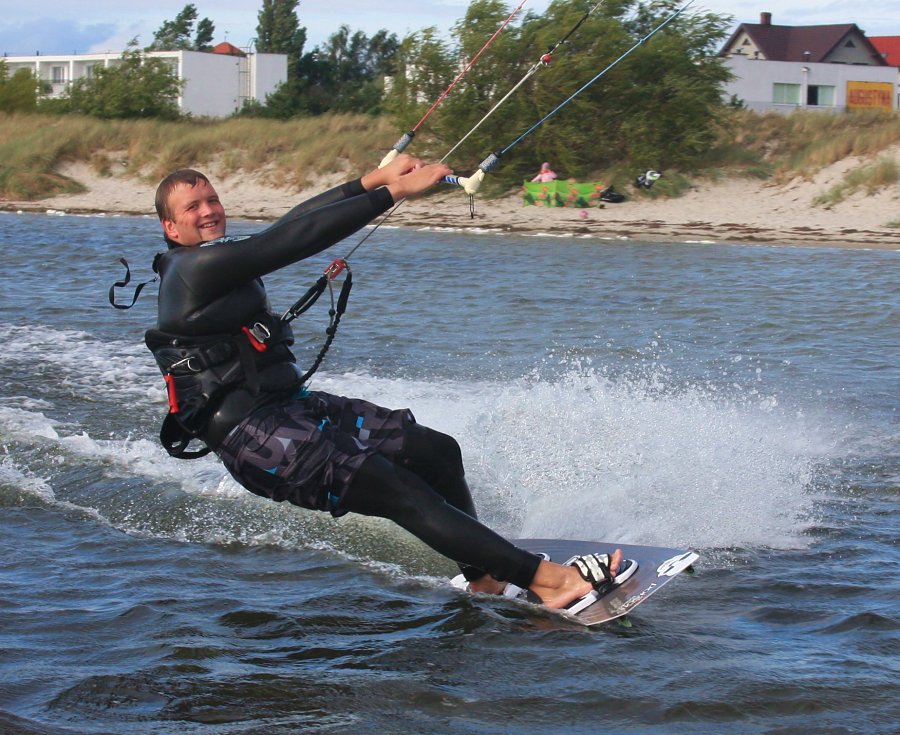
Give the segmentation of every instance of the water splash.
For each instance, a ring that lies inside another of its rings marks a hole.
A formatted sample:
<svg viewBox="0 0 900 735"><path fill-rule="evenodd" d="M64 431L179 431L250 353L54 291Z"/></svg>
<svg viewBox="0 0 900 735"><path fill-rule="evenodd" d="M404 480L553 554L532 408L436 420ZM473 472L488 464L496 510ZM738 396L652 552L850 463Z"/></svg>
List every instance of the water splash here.
<svg viewBox="0 0 900 735"><path fill-rule="evenodd" d="M701 548L744 546L791 546L805 544L801 534L815 513L818 469L836 452L821 423L799 411L783 409L776 398L753 391L725 395L708 386L676 385L666 371L653 368L640 375L609 376L588 366L572 365L553 378L534 376L510 382L490 381L462 384L451 381L384 379L365 374L317 375L315 389L365 396L384 405L409 406L421 422L459 438L466 459L468 476L483 521L510 536L567 537ZM189 463L169 459L150 437L96 439L84 427L62 426L34 410L3 408L0 414L2 434L28 444L51 443L80 463L93 464L105 482L124 482L136 477L151 481L141 490L144 507L129 496L127 509L104 508L104 513L116 527L189 540L253 543L310 543L330 524L299 520L279 506L251 497L235 483L212 457ZM136 408L148 399L143 380L115 380L109 387L111 399L119 400L129 392ZM190 509L176 510L177 502L147 502L173 483L189 500ZM97 508L106 498L93 502L82 494L80 502ZM341 545L342 532L324 531ZM170 518L151 518L152 509Z"/></svg>
<svg viewBox="0 0 900 735"><path fill-rule="evenodd" d="M594 368L572 365L555 378L533 377L512 382L456 383L374 379L369 376L349 374L321 379L318 388L366 396L388 405L409 405L420 422L455 436L462 444L468 476L482 519L507 535L521 537L562 537L612 540L627 543L700 547L763 546L777 547L807 545L802 533L814 519L822 466L836 453L836 440L828 435L827 422L795 407L783 409L777 396L761 393L757 385L726 394L709 385L676 385L665 369L650 366L643 373L610 377Z"/></svg>

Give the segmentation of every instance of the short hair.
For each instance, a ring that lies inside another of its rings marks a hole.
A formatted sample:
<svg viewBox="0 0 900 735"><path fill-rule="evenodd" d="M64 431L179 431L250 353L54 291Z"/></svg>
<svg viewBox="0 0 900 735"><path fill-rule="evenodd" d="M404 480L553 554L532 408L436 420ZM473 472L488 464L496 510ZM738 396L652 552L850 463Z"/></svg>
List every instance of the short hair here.
<svg viewBox="0 0 900 735"><path fill-rule="evenodd" d="M169 198L176 185L185 184L191 187L197 186L198 181L203 181L209 185L209 179L201 172L191 169L180 169L171 173L163 179L157 187L155 199L155 207L160 221L166 219L174 221L174 217L169 207Z"/></svg>

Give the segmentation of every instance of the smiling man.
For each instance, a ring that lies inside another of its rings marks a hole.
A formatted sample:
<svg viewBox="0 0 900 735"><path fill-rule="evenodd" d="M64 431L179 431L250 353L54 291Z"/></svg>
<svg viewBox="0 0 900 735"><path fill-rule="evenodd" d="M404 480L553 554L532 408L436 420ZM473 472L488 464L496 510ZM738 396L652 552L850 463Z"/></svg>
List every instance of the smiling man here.
<svg viewBox="0 0 900 735"><path fill-rule="evenodd" d="M165 378L170 408L160 439L172 456L188 458L214 451L238 483L257 495L340 516L350 512L390 519L459 565L473 592L508 593L509 582L523 593L528 588L551 608L586 600L594 589L626 578L635 569L621 562L621 553L581 557L570 566L552 563L520 548L478 522L456 440L417 423L409 409L387 409L366 401L306 389L290 348L294 339L289 323L272 313L261 276L323 251L358 230L399 201L426 191L451 172L444 164L426 164L403 153L389 164L301 203L268 228L252 235L226 237L226 212L207 176L195 170L178 170L159 183L155 204L169 249L153 261L160 278L157 328L148 331L145 338ZM187 450L194 438L207 445L200 453Z"/></svg>
<svg viewBox="0 0 900 735"><path fill-rule="evenodd" d="M188 246L211 241L224 236L226 221L225 211L214 188L202 173L190 170L182 170L169 176L158 189L156 197L156 209L161 221L166 239L171 243Z"/></svg>

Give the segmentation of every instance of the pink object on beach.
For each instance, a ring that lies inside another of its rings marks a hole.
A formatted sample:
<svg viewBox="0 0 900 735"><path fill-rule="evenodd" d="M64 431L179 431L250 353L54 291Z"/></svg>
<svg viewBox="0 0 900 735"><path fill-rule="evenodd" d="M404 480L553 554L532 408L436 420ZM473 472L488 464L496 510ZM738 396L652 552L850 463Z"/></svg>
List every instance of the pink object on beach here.
<svg viewBox="0 0 900 735"><path fill-rule="evenodd" d="M557 175L550 167L549 162L544 162L539 173L530 181L535 182L548 182L556 179Z"/></svg>

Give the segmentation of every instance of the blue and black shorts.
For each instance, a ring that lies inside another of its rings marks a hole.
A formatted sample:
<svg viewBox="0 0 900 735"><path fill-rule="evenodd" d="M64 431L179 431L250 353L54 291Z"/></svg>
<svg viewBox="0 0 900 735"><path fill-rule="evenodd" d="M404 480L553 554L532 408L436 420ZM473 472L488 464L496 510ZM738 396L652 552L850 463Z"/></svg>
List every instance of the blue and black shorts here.
<svg viewBox="0 0 900 735"><path fill-rule="evenodd" d="M255 494L280 502L287 501L307 509L331 511L336 517L347 512L340 508L341 501L363 462L372 454L378 453L395 462L402 456L409 428L417 422L409 409L391 410L361 399L352 399L321 392L309 392L302 398L283 404L260 408L232 429L216 452L229 472L240 484Z"/></svg>

